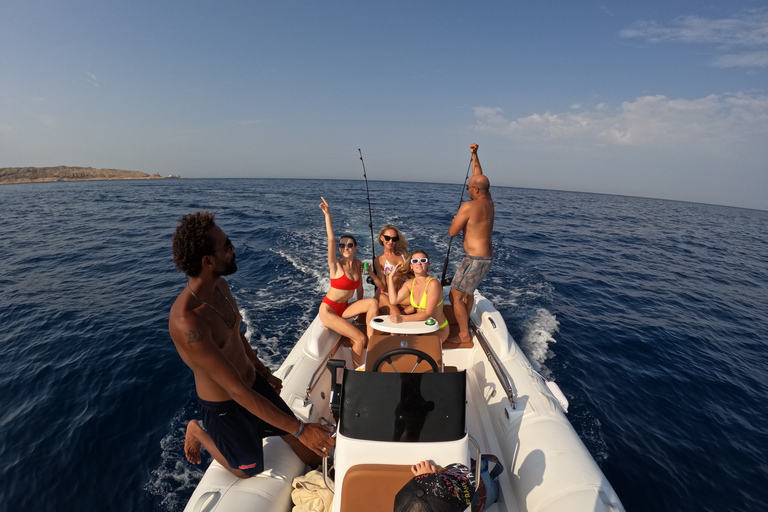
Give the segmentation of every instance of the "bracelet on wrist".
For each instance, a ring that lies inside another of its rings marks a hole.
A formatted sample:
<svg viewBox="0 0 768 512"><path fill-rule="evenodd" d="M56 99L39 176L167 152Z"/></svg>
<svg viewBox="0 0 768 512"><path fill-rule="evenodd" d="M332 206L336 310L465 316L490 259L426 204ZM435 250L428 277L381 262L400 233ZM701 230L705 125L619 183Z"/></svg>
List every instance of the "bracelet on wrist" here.
<svg viewBox="0 0 768 512"><path fill-rule="evenodd" d="M300 421L300 425L298 429L294 435L294 437L299 438L303 432L304 429L306 424L303 421L299 420Z"/></svg>

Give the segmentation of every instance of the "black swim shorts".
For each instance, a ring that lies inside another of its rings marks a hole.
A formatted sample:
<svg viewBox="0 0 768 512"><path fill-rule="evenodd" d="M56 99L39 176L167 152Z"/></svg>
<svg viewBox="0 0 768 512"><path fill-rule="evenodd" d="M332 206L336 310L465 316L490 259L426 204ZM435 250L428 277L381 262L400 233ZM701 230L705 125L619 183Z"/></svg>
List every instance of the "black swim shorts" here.
<svg viewBox="0 0 768 512"><path fill-rule="evenodd" d="M262 439L268 436L283 436L289 433L275 427L255 416L233 400L221 402L211 402L199 399L203 426L230 466L241 470L250 476L260 473L264 468ZM295 417L293 412L261 374L257 374L252 389L290 416Z"/></svg>

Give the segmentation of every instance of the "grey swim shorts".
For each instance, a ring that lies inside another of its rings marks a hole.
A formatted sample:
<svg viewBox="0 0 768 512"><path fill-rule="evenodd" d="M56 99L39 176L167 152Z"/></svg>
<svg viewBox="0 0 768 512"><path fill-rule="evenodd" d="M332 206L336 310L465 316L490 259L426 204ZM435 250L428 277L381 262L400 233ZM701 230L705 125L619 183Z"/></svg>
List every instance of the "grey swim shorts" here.
<svg viewBox="0 0 768 512"><path fill-rule="evenodd" d="M492 264L492 257L465 256L458 268L451 284L452 288L464 293L473 294L475 290L488 273Z"/></svg>

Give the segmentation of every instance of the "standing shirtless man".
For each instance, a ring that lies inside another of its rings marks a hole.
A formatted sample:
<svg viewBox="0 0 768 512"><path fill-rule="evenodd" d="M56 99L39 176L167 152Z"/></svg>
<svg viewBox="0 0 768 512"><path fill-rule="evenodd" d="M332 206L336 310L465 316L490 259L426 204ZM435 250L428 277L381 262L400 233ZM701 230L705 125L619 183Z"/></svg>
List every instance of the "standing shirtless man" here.
<svg viewBox="0 0 768 512"><path fill-rule="evenodd" d="M467 189L471 200L462 204L449 229L449 234L453 237L463 232L463 248L466 255L459 266L451 285L450 295L456 319L459 326L459 337L461 342L470 342L468 323L474 300L474 291L485 277L490 269L493 255L492 234L494 219L494 204L489 191L489 179L483 175L477 153L479 145L471 143L472 175L468 182Z"/></svg>
<svg viewBox="0 0 768 512"><path fill-rule="evenodd" d="M240 478L248 478L264 470L262 439L267 436L278 435L290 445L303 462L316 467L334 444L330 430L319 424L306 424L299 420L278 394L283 383L261 362L240 330L241 317L228 283L223 277L237 271L235 249L224 231L215 224L215 215L207 211L200 211L182 217L173 237L173 253L175 266L188 276L189 280L170 310L169 330L178 353L193 372L203 423L191 419L187 426L184 449L188 460L196 464L201 462L200 451L201 445L224 467Z"/></svg>

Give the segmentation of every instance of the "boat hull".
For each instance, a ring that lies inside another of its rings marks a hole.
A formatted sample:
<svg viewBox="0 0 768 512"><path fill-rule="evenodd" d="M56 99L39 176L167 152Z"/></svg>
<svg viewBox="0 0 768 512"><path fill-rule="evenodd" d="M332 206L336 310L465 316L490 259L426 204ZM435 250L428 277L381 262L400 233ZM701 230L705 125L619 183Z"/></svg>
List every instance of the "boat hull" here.
<svg viewBox="0 0 768 512"><path fill-rule="evenodd" d="M468 435L479 448L479 452L495 454L506 468L499 477L499 499L487 511L570 512L624 511L620 500L566 417L561 403L511 337L501 316L489 300L476 291L471 319L476 328L473 347L443 350L443 365L466 371L466 426ZM265 473L247 480L237 479L215 462L209 468L186 507L186 512L219 511L291 511L292 480L308 470L284 442L276 437L265 441ZM339 339L338 333L325 329L316 317L276 373L283 381L282 397L302 421L317 422L322 418L331 419L330 404L331 379L328 371L317 369L325 366L326 357ZM350 453L370 454L371 461L386 464L413 464L424 458L439 459L444 456L467 462L478 455L474 447L468 451L464 441L463 453L431 452L428 443L370 443L338 455L342 460ZM478 341L478 336L485 339L503 374L500 379ZM348 369L352 367L350 349L342 347L332 358L346 360ZM338 482L332 511L339 512L343 490ZM502 383L505 375L511 382L514 405L509 399ZM344 469L337 476L342 482Z"/></svg>

